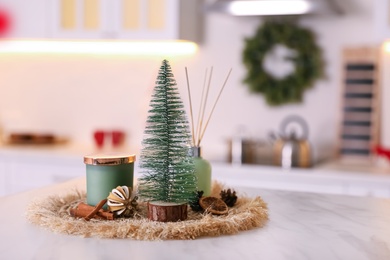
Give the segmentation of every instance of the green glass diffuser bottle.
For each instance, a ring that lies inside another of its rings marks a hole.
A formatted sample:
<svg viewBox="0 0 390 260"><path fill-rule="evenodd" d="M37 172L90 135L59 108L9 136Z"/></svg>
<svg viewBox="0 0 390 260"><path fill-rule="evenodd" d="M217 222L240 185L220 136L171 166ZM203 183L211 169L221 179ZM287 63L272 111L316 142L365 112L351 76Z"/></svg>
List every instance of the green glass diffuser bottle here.
<svg viewBox="0 0 390 260"><path fill-rule="evenodd" d="M203 191L203 196L210 196L211 192L211 184L212 180L211 175L211 164L206 160L201 157L201 147L197 146L193 146L192 148L191 146L191 154L194 159L195 169L195 174L197 178L197 186L199 191Z"/></svg>

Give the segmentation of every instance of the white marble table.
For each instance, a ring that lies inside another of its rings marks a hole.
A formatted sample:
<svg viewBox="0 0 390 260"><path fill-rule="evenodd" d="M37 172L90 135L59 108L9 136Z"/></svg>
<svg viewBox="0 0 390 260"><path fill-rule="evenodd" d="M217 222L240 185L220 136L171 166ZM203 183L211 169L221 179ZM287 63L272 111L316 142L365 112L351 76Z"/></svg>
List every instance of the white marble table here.
<svg viewBox="0 0 390 260"><path fill-rule="evenodd" d="M362 198L345 196L268 190L244 187L234 187L240 193L244 192L250 196L260 195L268 204L270 212L270 220L264 228L243 232L237 235L205 238L189 241L145 241L87 238L53 233L40 227L29 224L25 219L24 214L26 207L31 200L54 194L66 193L75 187L84 188L86 182L82 179L77 179L72 181L7 197L0 198L0 206L2 210L0 217L1 228L0 237L0 259L73 259L203 259L264 259L271 260L286 259L290 260L299 259L352 259L356 260L365 259L373 260L382 259L390 259L390 199Z"/></svg>

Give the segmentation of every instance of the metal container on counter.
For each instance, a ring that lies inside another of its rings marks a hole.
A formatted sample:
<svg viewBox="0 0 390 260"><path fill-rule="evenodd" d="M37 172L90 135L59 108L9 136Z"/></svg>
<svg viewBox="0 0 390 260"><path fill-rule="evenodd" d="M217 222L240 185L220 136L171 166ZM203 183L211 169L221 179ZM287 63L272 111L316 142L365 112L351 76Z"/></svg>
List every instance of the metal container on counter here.
<svg viewBox="0 0 390 260"><path fill-rule="evenodd" d="M247 164L251 164L268 165L272 164L272 145L268 141L264 140L249 138L244 138L234 137L228 141L228 162L229 162L235 165Z"/></svg>
<svg viewBox="0 0 390 260"><path fill-rule="evenodd" d="M86 165L87 191L87 203L93 206L97 205L102 200L107 198L112 189L118 186L124 186L133 187L134 163L136 158L134 154L103 155L90 155L84 157L84 162Z"/></svg>
<svg viewBox="0 0 390 260"><path fill-rule="evenodd" d="M311 166L311 152L310 145L307 139L309 132L307 124L305 120L298 116L294 115L288 117L282 121L280 128L281 132L281 136L276 140L274 144L274 148L275 164L284 168L298 167L305 168ZM293 124L297 124L300 129L301 133L298 137L295 128L288 132L288 127Z"/></svg>

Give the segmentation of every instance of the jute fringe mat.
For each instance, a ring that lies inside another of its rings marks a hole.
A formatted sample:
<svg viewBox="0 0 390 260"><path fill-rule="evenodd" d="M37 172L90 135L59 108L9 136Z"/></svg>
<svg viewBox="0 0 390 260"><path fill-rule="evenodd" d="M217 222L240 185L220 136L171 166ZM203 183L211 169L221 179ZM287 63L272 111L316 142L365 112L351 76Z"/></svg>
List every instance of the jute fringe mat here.
<svg viewBox="0 0 390 260"><path fill-rule="evenodd" d="M234 207L230 208L228 214L222 216L218 216L193 212L189 207L188 212L188 219L185 221L164 223L151 221L144 217L140 217L127 219L107 220L102 220L94 219L87 221L70 216L69 209L75 206L80 202L85 202L86 196L85 192L74 191L64 197L56 196L52 196L42 200L36 201L30 204L27 210L27 219L32 223L43 227L55 232L89 237L112 238L129 238L139 240L178 240L193 239L204 236L218 236L222 235L235 234L242 231L264 226L268 219L268 212L266 203L259 197L251 198L238 194L238 199ZM221 184L214 182L213 187L212 196L219 197L220 190L223 188ZM139 216L146 216L146 205L140 202L139 207L140 209Z"/></svg>

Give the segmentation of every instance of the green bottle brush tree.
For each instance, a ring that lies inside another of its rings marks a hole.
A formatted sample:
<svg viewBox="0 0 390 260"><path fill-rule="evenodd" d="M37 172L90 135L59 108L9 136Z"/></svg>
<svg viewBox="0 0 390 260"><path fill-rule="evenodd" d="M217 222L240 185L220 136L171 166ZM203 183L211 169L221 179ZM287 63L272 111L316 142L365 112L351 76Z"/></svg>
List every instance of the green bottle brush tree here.
<svg viewBox="0 0 390 260"><path fill-rule="evenodd" d="M140 165L142 176L139 180L138 194L140 198L148 201L148 215L149 219L163 222L183 220L187 218L187 204L197 199L197 190L193 159L189 155L189 149L191 136L188 123L185 112L184 106L178 91L172 70L167 60L163 60L158 74L156 83L150 104L146 126L144 133L145 135L142 143L143 147L140 156Z"/></svg>

